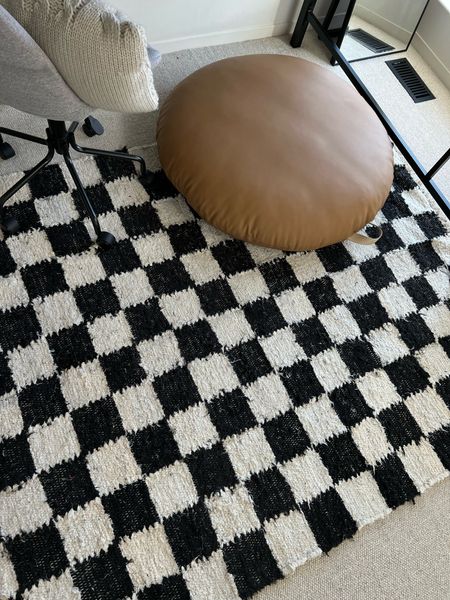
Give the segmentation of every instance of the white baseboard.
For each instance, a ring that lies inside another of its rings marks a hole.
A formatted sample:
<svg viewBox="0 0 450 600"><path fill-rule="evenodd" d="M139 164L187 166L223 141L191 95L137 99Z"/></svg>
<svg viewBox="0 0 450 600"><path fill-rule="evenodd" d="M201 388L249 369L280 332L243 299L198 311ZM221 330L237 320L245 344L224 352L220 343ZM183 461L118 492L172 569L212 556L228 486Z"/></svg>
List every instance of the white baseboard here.
<svg viewBox="0 0 450 600"><path fill-rule="evenodd" d="M436 76L439 77L446 87L450 88L450 65L446 65L435 53L419 34L416 34L413 40L412 45L430 67Z"/></svg>
<svg viewBox="0 0 450 600"><path fill-rule="evenodd" d="M246 28L215 32L199 35L160 40L152 40L152 46L156 47L162 54L183 50L231 43L284 35L292 32L297 20L294 21L282 22L254 28ZM345 13L335 15L336 22L343 18ZM318 16L319 20L323 20L324 16ZM335 21L333 19L332 28Z"/></svg>
<svg viewBox="0 0 450 600"><path fill-rule="evenodd" d="M293 22L284 22L255 28L246 28L208 33L199 35L162 40L152 40L152 45L157 48L163 54L191 48L197 48L250 40L287 34L292 30Z"/></svg>

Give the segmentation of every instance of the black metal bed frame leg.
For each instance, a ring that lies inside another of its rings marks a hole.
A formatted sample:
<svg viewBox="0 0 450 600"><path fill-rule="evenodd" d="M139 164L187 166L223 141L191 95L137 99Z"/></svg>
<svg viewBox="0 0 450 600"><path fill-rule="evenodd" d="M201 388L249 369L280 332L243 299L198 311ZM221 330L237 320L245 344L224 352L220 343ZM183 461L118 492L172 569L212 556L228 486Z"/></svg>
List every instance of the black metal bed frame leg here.
<svg viewBox="0 0 450 600"><path fill-rule="evenodd" d="M301 46L309 23L308 18L308 14L314 11L317 0L304 0L303 6L302 6L299 17L296 24L290 43L292 47L296 48Z"/></svg>
<svg viewBox="0 0 450 600"><path fill-rule="evenodd" d="M142 157L135 155L131 155L127 153L114 151L110 151L98 149L82 147L77 144L74 134L77 124L74 123L70 128L68 137L70 146L77 152L87 155L98 156L102 156L115 159L122 159L138 163L140 164L141 176L145 175L147 169L145 161Z"/></svg>
<svg viewBox="0 0 450 600"><path fill-rule="evenodd" d="M450 161L450 147L444 154L427 173L427 179L430 180L434 177L443 166L449 161Z"/></svg>
<svg viewBox="0 0 450 600"><path fill-rule="evenodd" d="M348 26L354 10L356 2L356 0L350 0L338 37L336 42L337 48L341 48L343 42L347 31ZM333 56L329 64L334 66L337 62ZM337 11L337 6L336 9Z"/></svg>
<svg viewBox="0 0 450 600"><path fill-rule="evenodd" d="M323 22L323 28L328 31L330 28L331 23L335 15L341 0L332 0L332 1L328 9L327 13Z"/></svg>

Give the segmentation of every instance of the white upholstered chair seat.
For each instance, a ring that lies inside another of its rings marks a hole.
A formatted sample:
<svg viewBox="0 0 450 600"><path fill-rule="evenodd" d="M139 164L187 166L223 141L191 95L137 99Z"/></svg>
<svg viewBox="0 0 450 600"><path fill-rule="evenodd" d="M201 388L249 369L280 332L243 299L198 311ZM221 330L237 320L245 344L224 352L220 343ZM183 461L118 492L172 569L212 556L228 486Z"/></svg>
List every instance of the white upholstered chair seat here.
<svg viewBox="0 0 450 600"><path fill-rule="evenodd" d="M85 118L92 110L70 89L45 53L21 25L0 5L0 104L10 105L19 110L39 116L56 120L78 121Z"/></svg>

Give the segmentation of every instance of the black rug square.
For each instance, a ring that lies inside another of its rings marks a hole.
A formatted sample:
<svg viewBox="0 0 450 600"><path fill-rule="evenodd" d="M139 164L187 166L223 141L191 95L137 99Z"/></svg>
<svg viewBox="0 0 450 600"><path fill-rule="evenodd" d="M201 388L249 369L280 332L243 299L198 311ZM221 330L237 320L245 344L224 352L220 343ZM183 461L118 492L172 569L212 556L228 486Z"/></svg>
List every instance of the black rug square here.
<svg viewBox="0 0 450 600"><path fill-rule="evenodd" d="M345 433L338 436L334 436L316 448L324 464L335 482L349 479L358 475L368 467L367 463L354 442L350 433Z"/></svg>
<svg viewBox="0 0 450 600"><path fill-rule="evenodd" d="M197 294L200 300L201 306L206 315L210 316L224 312L237 307L238 305L237 301L227 281L223 279L219 279L219 280L207 283L196 288Z"/></svg>
<svg viewBox="0 0 450 600"><path fill-rule="evenodd" d="M133 587L126 567L127 563L117 547L112 546L106 552L102 551L99 555L91 557L84 561L76 564L72 571L72 576L75 584L82 592L81 600L96 600L99 598L106 600L116 600L119 598L126 598L132 594Z"/></svg>
<svg viewBox="0 0 450 600"><path fill-rule="evenodd" d="M262 531L256 531L242 536L236 541L224 547L223 552L225 561L229 571L232 574L241 598L245 600L253 595L258 591L282 577L282 574L269 548Z"/></svg>
<svg viewBox="0 0 450 600"><path fill-rule="evenodd" d="M177 256L194 252L206 248L206 241L199 225L194 221L190 221L190 222L182 224L170 226L167 231L173 248Z"/></svg>
<svg viewBox="0 0 450 600"><path fill-rule="evenodd" d="M21 276L30 298L34 298L39 297L43 298L68 289L63 270L60 264L55 260L50 260L27 266L21 272Z"/></svg>
<svg viewBox="0 0 450 600"><path fill-rule="evenodd" d="M216 335L209 324L206 320L202 320L190 325L186 325L175 332L180 350L181 354L186 362L205 357L213 353L219 352L221 348Z"/></svg>
<svg viewBox="0 0 450 600"><path fill-rule="evenodd" d="M78 307L85 320L90 321L107 314L116 314L120 309L120 304L110 280L105 279L87 285L78 287L73 293Z"/></svg>
<svg viewBox="0 0 450 600"><path fill-rule="evenodd" d="M84 223L80 221L72 221L70 224L58 225L48 228L46 233L56 256L62 257L83 252L89 249L92 245L92 241Z"/></svg>
<svg viewBox="0 0 450 600"><path fill-rule="evenodd" d="M48 337L48 343L55 362L59 369L64 370L92 361L96 356L93 344L86 325L76 325L69 329L64 329L58 333Z"/></svg>
<svg viewBox="0 0 450 600"><path fill-rule="evenodd" d="M140 384L146 377L146 373L141 364L140 355L134 347L125 347L120 350L104 356L100 356L100 362L107 379L111 392L117 392L129 387L134 387Z"/></svg>
<svg viewBox="0 0 450 600"><path fill-rule="evenodd" d="M290 264L284 260L278 260L261 265L260 270L266 282L271 293L276 295L281 293L286 290L294 288L298 286L298 280Z"/></svg>
<svg viewBox="0 0 450 600"><path fill-rule="evenodd" d="M267 374L272 370L272 368L261 346L255 339L235 347L228 351L227 355L232 366L242 384L246 385Z"/></svg>
<svg viewBox="0 0 450 600"><path fill-rule="evenodd" d="M249 406L248 401L242 390L237 389L230 392L226 393L214 399L207 405L210 417L216 429L223 438L240 433L246 429L250 429L256 425L256 419Z"/></svg>
<svg viewBox="0 0 450 600"><path fill-rule="evenodd" d="M104 184L100 183L101 184L85 187L90 202L95 211L99 215L114 211L114 206ZM78 213L83 215L85 214L85 210L83 202L77 189L72 192L76 209Z"/></svg>
<svg viewBox="0 0 450 600"><path fill-rule="evenodd" d="M332 489L315 498L309 503L301 506L310 527L322 551L326 553L346 539L351 537L357 532L357 526L336 490Z"/></svg>
<svg viewBox="0 0 450 600"><path fill-rule="evenodd" d="M167 416L201 402L201 397L192 377L189 371L186 367L179 367L156 378L153 383L154 388Z"/></svg>
<svg viewBox="0 0 450 600"><path fill-rule="evenodd" d="M253 501L256 513L261 522L277 517L283 514L287 514L296 507L296 502L290 487L278 469L275 467L270 470L263 471L252 476L246 484L248 490Z"/></svg>
<svg viewBox="0 0 450 600"><path fill-rule="evenodd" d="M15 308L0 314L0 346L5 352L13 349L17 347L25 347L38 338L41 334L41 327L32 305Z"/></svg>
<svg viewBox="0 0 450 600"><path fill-rule="evenodd" d="M200 496L208 496L225 488L233 486L238 481L227 453L222 444L216 444L210 448L200 449L190 455L185 459Z"/></svg>
<svg viewBox="0 0 450 600"><path fill-rule="evenodd" d="M337 413L341 421L348 427L353 427L368 417L372 416L374 412L372 408L367 404L362 394L354 383L350 383L336 389L330 394L330 398Z"/></svg>
<svg viewBox="0 0 450 600"><path fill-rule="evenodd" d="M69 564L60 535L55 525L51 524L29 533L26 533L7 542L7 547L21 590L31 587L35 581L42 579L46 580L58 576L69 567Z"/></svg>
<svg viewBox="0 0 450 600"><path fill-rule="evenodd" d="M29 478L33 475L35 469L26 434L23 433L14 438L7 438L0 442L0 491L19 483Z"/></svg>
<svg viewBox="0 0 450 600"><path fill-rule="evenodd" d="M219 243L220 244L212 248L212 253L215 259L216 259L225 275L232 275L255 267L255 263L249 251L244 243L236 240Z"/></svg>
<svg viewBox="0 0 450 600"><path fill-rule="evenodd" d="M396 387L400 395L405 398L412 394L422 391L429 385L429 376L413 356L407 356L399 360L386 366L385 370Z"/></svg>
<svg viewBox="0 0 450 600"><path fill-rule="evenodd" d="M97 401L73 411L71 414L73 425L77 435L81 450L86 453L88 453L121 436L124 432L121 419L114 401L110 398L106 399Z"/></svg>
<svg viewBox="0 0 450 600"><path fill-rule="evenodd" d="M102 498L102 503L106 511L109 515L113 524L115 534L117 538L122 538L126 536L130 536L134 533L142 530L154 524L159 519L155 508L150 498L147 486L143 481L138 481L123 487L109 495Z"/></svg>
<svg viewBox="0 0 450 600"><path fill-rule="evenodd" d="M71 510L84 505L88 502L96 497L97 493L92 482L87 466L83 458L76 458L76 459L59 464L47 472L43 472L39 475L47 500L55 515L63 515Z"/></svg>
<svg viewBox="0 0 450 600"><path fill-rule="evenodd" d="M363 333L369 333L371 330L380 328L388 322L389 318L385 308L382 305L376 293L371 293L348 304L348 307Z"/></svg>
<svg viewBox="0 0 450 600"><path fill-rule="evenodd" d="M186 566L199 556L207 558L217 549L218 543L216 535L212 526L208 510L202 501L194 506L185 510L184 512L175 514L167 519L164 524L165 531L177 563L181 567Z"/></svg>
<svg viewBox="0 0 450 600"><path fill-rule="evenodd" d="M42 380L23 389L18 396L18 400L23 420L26 428L49 421L60 415L64 414L67 410L66 403L60 385L59 379L56 375L51 378Z"/></svg>
<svg viewBox="0 0 450 600"><path fill-rule="evenodd" d="M404 318L397 321L396 326L400 334L402 339L409 348L414 352L434 342L434 335L428 327L422 317L418 313L414 313Z"/></svg>
<svg viewBox="0 0 450 600"><path fill-rule="evenodd" d="M169 294L186 289L192 285L191 280L183 264L177 259L170 260L167 260L161 263L150 266L146 269L151 285L158 296L159 295Z"/></svg>
<svg viewBox="0 0 450 600"><path fill-rule="evenodd" d="M303 426L294 411L291 410L263 424L264 433L278 462L283 463L302 453L312 444Z"/></svg>
<svg viewBox="0 0 450 600"><path fill-rule="evenodd" d="M304 289L310 301L318 313L323 312L341 303L338 295L337 294L330 277L327 276L320 279L316 279L304 285Z"/></svg>
<svg viewBox="0 0 450 600"><path fill-rule="evenodd" d="M293 366L286 368L281 371L281 376L283 383L286 388L291 399L295 406L300 406L309 402L312 398L317 397L324 393L324 389L317 377L313 369L308 361L302 361Z"/></svg>
<svg viewBox="0 0 450 600"><path fill-rule="evenodd" d="M68 192L69 190L65 177L59 165L54 164L49 166L43 171L42 171L30 180L29 184L32 196L36 199L50 196L54 196L63 192Z"/></svg>
<svg viewBox="0 0 450 600"><path fill-rule="evenodd" d="M139 304L125 309L125 314L133 335L134 339L136 343L150 339L161 334L170 328L168 321L160 309L158 301L152 298L145 304Z"/></svg>
<svg viewBox="0 0 450 600"><path fill-rule="evenodd" d="M395 508L403 504L408 501L412 500L419 493L405 469L398 455L392 454L375 467L374 473L374 477L381 492L387 504L391 508Z"/></svg>
<svg viewBox="0 0 450 600"><path fill-rule="evenodd" d="M353 264L353 260L350 254L342 244L334 245L319 249L316 252L327 272L337 272L345 269L349 267Z"/></svg>
<svg viewBox="0 0 450 600"><path fill-rule="evenodd" d="M179 450L169 426L166 422L159 422L128 436L133 454L143 473L149 474L154 472L177 461L181 456Z"/></svg>
<svg viewBox="0 0 450 600"><path fill-rule="evenodd" d="M283 317L274 299L270 298L271 299L260 299L250 304L245 305L244 310L245 316L255 332L259 336L267 336L277 330L286 326L286 322Z"/></svg>
<svg viewBox="0 0 450 600"><path fill-rule="evenodd" d="M406 406L402 404L396 404L378 414L378 417L386 433L387 438L395 449L406 446L413 442L418 442L422 436L422 431Z"/></svg>
<svg viewBox="0 0 450 600"><path fill-rule="evenodd" d="M147 235L158 232L161 228L161 222L155 209L147 205L139 205L122 208L118 211L120 216L121 222L124 227L126 232L130 237L134 237L143 235Z"/></svg>
<svg viewBox="0 0 450 600"><path fill-rule="evenodd" d="M297 341L306 353L309 358L331 347L333 343L325 328L317 317L313 317L292 325Z"/></svg>

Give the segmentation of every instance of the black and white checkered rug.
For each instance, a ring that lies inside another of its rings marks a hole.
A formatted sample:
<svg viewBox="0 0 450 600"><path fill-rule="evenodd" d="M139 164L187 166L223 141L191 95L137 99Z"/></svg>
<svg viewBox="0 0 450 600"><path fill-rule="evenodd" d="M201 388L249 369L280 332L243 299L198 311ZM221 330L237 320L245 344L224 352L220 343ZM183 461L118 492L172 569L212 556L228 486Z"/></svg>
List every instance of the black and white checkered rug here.
<svg viewBox="0 0 450 600"><path fill-rule="evenodd" d="M450 232L404 166L397 165L393 193L378 220L384 227L384 237L374 248L345 244L310 253L284 253L254 247L228 238L197 218L160 173L140 182L128 166L90 160L77 163L105 227L116 235L120 243L106 252L90 246L89 223L80 216L80 204L63 169L53 165L21 192L12 209L25 231L0 243L0 598L111 600L234 600L251 597L255 592L332 547L450 474ZM1 192L20 175L0 179Z"/></svg>

